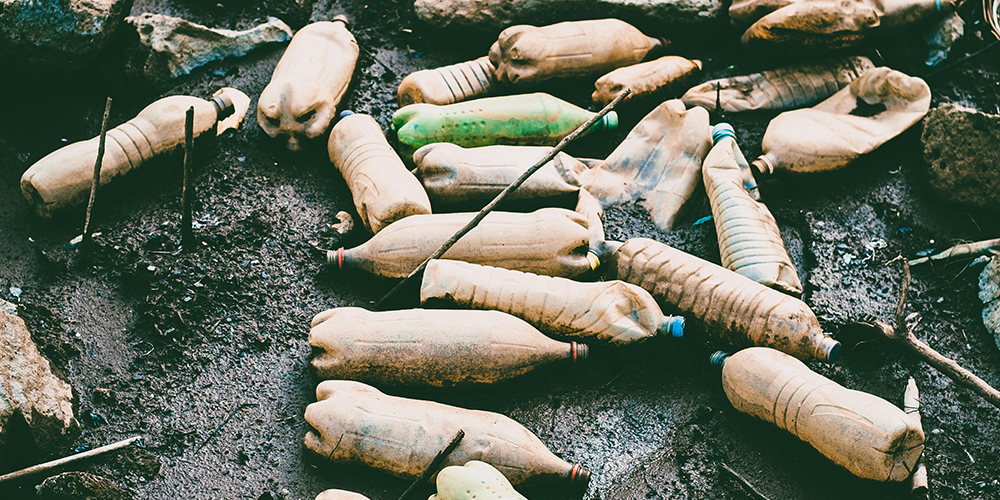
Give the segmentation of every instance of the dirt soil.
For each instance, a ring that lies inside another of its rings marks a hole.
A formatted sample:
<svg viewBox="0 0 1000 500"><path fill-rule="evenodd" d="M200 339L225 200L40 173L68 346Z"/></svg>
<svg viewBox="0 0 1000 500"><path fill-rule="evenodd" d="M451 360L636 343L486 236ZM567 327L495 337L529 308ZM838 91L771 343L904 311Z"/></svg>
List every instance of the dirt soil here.
<svg viewBox="0 0 1000 500"><path fill-rule="evenodd" d="M243 58L210 64L168 88L139 83L124 39L86 70L72 75L6 70L6 119L0 122L0 296L16 303L45 354L73 387L80 431L54 450L36 450L19 439L0 455L0 473L139 434L144 446L79 465L79 469L109 477L139 498L311 499L325 488L353 489L375 500L396 499L408 482L359 466L327 465L303 448L304 408L315 399L307 334L311 316L332 306L371 306L395 284L365 275L327 271L315 247L356 246L365 236L339 237L331 228L338 210L354 211L348 188L327 158L324 140L294 155L268 138L255 123L256 102L284 48L272 45ZM499 386L439 391L394 389L392 393L499 412L518 420L567 460L583 463L594 475L584 499L689 498L753 498L723 467L724 462L771 499L908 498L907 486L856 479L786 432L733 410L706 359L712 348L692 332L684 339L619 350L594 349L586 367L557 366ZM890 320L899 290L899 270L888 260L1000 234L997 215L942 203L927 186L918 126L841 172L800 178L781 176L760 180L762 197L775 215L806 288L805 299L845 347L837 365L810 367L844 385L900 403L907 377L914 376L921 390L931 489L935 499L1000 498L1000 410L854 323L867 318ZM49 222L35 216L19 191L19 177L30 165L61 146L97 135L106 95L114 96L111 125L121 124L162 95L185 94L206 97L223 85L239 88L253 98L251 112L239 130L197 142L195 219L198 251L179 253L181 154L159 158L100 194L95 211L96 249L88 258L67 243L82 231L82 213ZM441 33L418 22L408 0L318 1L313 11L313 21L346 12L363 50L342 107L370 114L387 130L399 81L410 72L484 55L495 34ZM976 278L983 265L965 261L917 268L910 309L923 315L917 336L996 386L1000 386L1000 353L981 322ZM976 1L961 9L968 24L944 69L928 77L935 104L951 102L1000 113L1000 60L995 47L964 62L954 63L992 42ZM702 193L676 232L660 233L637 204L608 210L605 227L610 238L652 237L718 263L719 257L713 223L697 223L711 211ZM743 74L791 62L795 57L743 52L737 34L720 29L718 35L649 32L673 38L677 54L703 59L707 78ZM132 13L165 13L211 26L243 30L275 13L263 1L136 0ZM910 74L926 75L923 44L915 31L878 42L860 52ZM622 109L620 130L570 146L571 155L604 158L655 102ZM730 117L747 157L756 157L769 114ZM549 88L556 95L594 110L588 81ZM32 498L41 476L1 489L2 499ZM581 492L526 492L530 498L580 498Z"/></svg>

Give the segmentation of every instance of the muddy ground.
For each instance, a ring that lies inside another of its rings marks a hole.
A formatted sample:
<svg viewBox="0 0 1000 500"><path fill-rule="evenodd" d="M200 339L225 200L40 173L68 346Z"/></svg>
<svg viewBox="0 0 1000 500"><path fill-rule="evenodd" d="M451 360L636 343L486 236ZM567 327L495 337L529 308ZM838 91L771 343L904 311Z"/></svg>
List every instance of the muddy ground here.
<svg viewBox="0 0 1000 500"><path fill-rule="evenodd" d="M326 465L303 448L305 406L315 399L306 337L311 316L329 307L372 305L394 282L327 270L314 247L352 246L364 240L360 234L340 239L331 227L339 210L353 211L350 193L320 144L294 155L268 139L255 122L252 110L284 48L272 45L245 57L208 65L169 88L141 83L124 39L81 74L68 75L11 70L4 79L8 92L0 128L0 296L17 303L41 348L73 388L80 431L53 450L35 450L20 437L0 455L0 473L139 434L145 445L79 467L114 479L138 498L310 499L331 486L358 491L376 500L396 499L408 483L364 467ZM557 366L497 387L438 391L395 389L393 393L500 412L519 420L567 460L581 462L594 473L584 499L691 498L751 498L722 466L725 462L771 499L907 498L907 487L858 480L788 434L733 410L705 361L711 349L692 332L687 338L616 351L595 349L586 367ZM840 173L797 178L779 176L761 181L761 193L777 219L806 288L805 299L845 347L836 366L810 365L837 382L899 403L909 375L921 388L931 490L935 498L1000 498L999 410L854 323L872 317L890 321L899 288L899 271L886 261L963 241L996 237L1000 231L996 215L941 203L927 186L918 126ZM96 207L97 249L87 258L66 244L82 230L81 214L47 222L36 217L19 194L19 177L32 163L63 145L97 135L106 95L114 96L111 124L121 124L163 94L207 96L222 85L239 88L255 99L242 129L197 143L197 252L179 253L180 154L160 158L100 194ZM347 12L363 51L343 107L371 114L387 129L396 87L407 72L484 55L494 34L441 34L417 21L409 1L320 1L313 10L314 21ZM976 279L981 266L964 261L915 269L911 308L923 316L917 335L996 386L1000 384L1000 354L981 322ZM1000 113L1000 61L996 49L954 64L992 42L975 1L961 10L969 24L944 69L927 78L936 103L953 102ZM609 210L605 227L610 238L653 237L718 263L714 225L695 223L711 211L702 193L678 230L667 234L656 231L642 208L631 205ZM706 78L742 74L792 60L743 52L733 32L720 35L656 33L676 40L676 53L705 60ZM132 13L155 12L181 16L211 26L243 30L277 12L263 1L195 2L176 0L136 0ZM878 42L861 53L912 74L927 75L919 33ZM578 156L605 157L655 102L621 110L621 130L568 148ZM747 157L756 156L769 115L730 116ZM555 94L591 109L589 82L551 88ZM31 498L42 476L0 490L2 498ZM580 498L581 492L526 492L533 498Z"/></svg>

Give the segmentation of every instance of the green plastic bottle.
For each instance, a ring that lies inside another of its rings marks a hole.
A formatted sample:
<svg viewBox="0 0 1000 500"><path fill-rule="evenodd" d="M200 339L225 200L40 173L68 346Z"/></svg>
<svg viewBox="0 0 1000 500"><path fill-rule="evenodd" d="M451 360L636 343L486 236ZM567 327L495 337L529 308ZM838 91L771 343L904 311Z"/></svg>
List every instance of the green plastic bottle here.
<svg viewBox="0 0 1000 500"><path fill-rule="evenodd" d="M554 145L596 114L544 93L485 98L442 106L421 103L405 106L393 114L392 127L396 132L403 155L411 156L416 149L431 143L448 142L464 147L474 147L496 145ZM618 116L613 110L591 127L587 132L616 129L618 122Z"/></svg>

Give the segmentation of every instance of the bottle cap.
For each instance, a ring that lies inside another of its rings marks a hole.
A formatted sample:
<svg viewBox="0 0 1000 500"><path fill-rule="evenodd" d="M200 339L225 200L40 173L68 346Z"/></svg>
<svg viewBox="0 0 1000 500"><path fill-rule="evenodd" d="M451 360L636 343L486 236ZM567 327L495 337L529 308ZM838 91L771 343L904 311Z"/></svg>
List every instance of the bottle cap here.
<svg viewBox="0 0 1000 500"><path fill-rule="evenodd" d="M768 175L773 174L774 170L774 166L773 164L766 154L759 156L755 161L751 162L751 166L760 174L764 175Z"/></svg>
<svg viewBox="0 0 1000 500"><path fill-rule="evenodd" d="M351 115L355 114L353 111L349 110L344 110L339 114L339 118L342 119Z"/></svg>
<svg viewBox="0 0 1000 500"><path fill-rule="evenodd" d="M344 248L342 247L335 250L327 250L327 265L336 265L338 269L343 269L344 255Z"/></svg>
<svg viewBox="0 0 1000 500"><path fill-rule="evenodd" d="M598 255L592 251L588 251L587 256L586 255L591 270L596 270L600 267L601 263L600 259Z"/></svg>
<svg viewBox="0 0 1000 500"><path fill-rule="evenodd" d="M351 24L349 19L346 15L342 14L338 14L331 19L331 22L343 22L345 25L345 27L350 28Z"/></svg>
<svg viewBox="0 0 1000 500"><path fill-rule="evenodd" d="M711 355L709 359L710 364L715 367L722 368L729 357L729 355L722 351L717 351Z"/></svg>
<svg viewBox="0 0 1000 500"><path fill-rule="evenodd" d="M721 140L726 137L731 137L735 140L736 137L734 128L729 124L725 122L720 122L713 127L712 132L713 144L717 144Z"/></svg>
<svg viewBox="0 0 1000 500"><path fill-rule="evenodd" d="M571 342L571 351L572 359L575 363L586 361L588 357L589 353L589 347L585 344L578 343L574 341L575 342Z"/></svg>
<svg viewBox="0 0 1000 500"><path fill-rule="evenodd" d="M615 111L611 111L604 116L600 124L599 130L615 130L618 126L619 122L617 113Z"/></svg>
<svg viewBox="0 0 1000 500"><path fill-rule="evenodd" d="M683 338L685 322L685 318L681 316L666 316L661 327L661 333L665 334L668 333L674 338Z"/></svg>
<svg viewBox="0 0 1000 500"><path fill-rule="evenodd" d="M837 341L830 337L824 337L820 344L819 348L817 350L817 359L830 363L835 363L838 357L841 346L840 342Z"/></svg>
<svg viewBox="0 0 1000 500"><path fill-rule="evenodd" d="M569 477L569 483L572 485L579 485L584 488L590 481L590 471L582 466L578 463L575 463L571 471Z"/></svg>

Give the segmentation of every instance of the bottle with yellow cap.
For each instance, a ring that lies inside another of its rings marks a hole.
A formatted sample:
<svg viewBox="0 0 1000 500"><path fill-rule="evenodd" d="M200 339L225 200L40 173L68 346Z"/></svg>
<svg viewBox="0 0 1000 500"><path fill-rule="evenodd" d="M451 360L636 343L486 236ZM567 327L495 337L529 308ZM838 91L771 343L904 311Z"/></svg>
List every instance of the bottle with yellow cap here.
<svg viewBox="0 0 1000 500"><path fill-rule="evenodd" d="M494 467L484 462L473 460L462 466L452 466L446 467L439 472L436 479L437 493L430 496L427 500L528 500L516 491L504 475Z"/></svg>
<svg viewBox="0 0 1000 500"><path fill-rule="evenodd" d="M495 68L486 55L474 60L433 69L421 70L407 75L400 84L397 94L398 102L400 107L416 103L425 103L439 105L444 105L488 96L496 93L500 86L495 75Z"/></svg>
<svg viewBox="0 0 1000 500"><path fill-rule="evenodd" d="M684 88L700 75L703 63L699 60L691 60L678 56L665 56L654 60L616 69L604 75L595 82L596 89L592 95L593 101L607 105L625 89L631 89L631 93L623 101L635 100L659 94L669 94Z"/></svg>
<svg viewBox="0 0 1000 500"><path fill-rule="evenodd" d="M153 157L176 149L184 145L186 113L189 108L194 107L193 133L194 138L213 130L220 134L225 130L238 127L249 107L250 99L237 89L223 88L214 94L210 100L189 96L170 96L157 100L145 108L134 118L107 131L104 157L102 161L100 182L102 186L138 167ZM73 143L45 156L25 171L21 178L21 193L40 216L48 218L65 209L85 204L90 194L100 137L95 137L89 140Z"/></svg>
<svg viewBox="0 0 1000 500"><path fill-rule="evenodd" d="M529 483L561 485L585 487L591 474L579 464L572 464L556 456L533 434L514 420L498 413L465 409L433 402L390 396L360 382L339 380L321 382L316 389L317 401L306 408L305 419L311 427L304 440L305 446L319 457L337 463L361 463L410 480L420 477L440 450L446 446L458 430L463 430L465 435L458 445L444 460L443 466L464 464L471 460L483 461L497 468L514 485Z"/></svg>
<svg viewBox="0 0 1000 500"><path fill-rule="evenodd" d="M346 379L381 385L421 385L443 387L474 383L483 384L495 383L525 374L542 365L564 360L579 362L586 360L588 349L584 344L560 342L549 338L521 319L499 311L409 309L396 311L374 312L354 307L328 309L314 317L309 335L310 344L321 351L310 364L320 379Z"/></svg>

